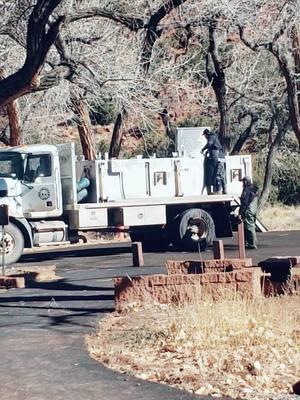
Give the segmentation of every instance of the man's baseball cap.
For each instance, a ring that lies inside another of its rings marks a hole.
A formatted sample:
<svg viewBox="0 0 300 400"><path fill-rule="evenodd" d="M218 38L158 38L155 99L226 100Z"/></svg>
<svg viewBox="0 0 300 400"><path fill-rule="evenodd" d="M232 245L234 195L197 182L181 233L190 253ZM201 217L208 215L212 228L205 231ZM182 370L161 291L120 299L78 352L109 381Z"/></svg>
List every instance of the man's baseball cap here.
<svg viewBox="0 0 300 400"><path fill-rule="evenodd" d="M204 130L202 135L209 135L210 133L209 129L206 129Z"/></svg>
<svg viewBox="0 0 300 400"><path fill-rule="evenodd" d="M251 181L252 181L250 176L244 176L241 180L242 182L251 183Z"/></svg>

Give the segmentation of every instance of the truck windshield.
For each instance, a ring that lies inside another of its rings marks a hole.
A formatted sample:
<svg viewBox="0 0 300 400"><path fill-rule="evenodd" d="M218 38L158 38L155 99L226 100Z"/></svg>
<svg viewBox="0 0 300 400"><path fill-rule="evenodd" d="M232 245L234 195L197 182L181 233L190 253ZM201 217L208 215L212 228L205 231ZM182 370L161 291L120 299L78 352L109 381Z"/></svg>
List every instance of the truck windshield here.
<svg viewBox="0 0 300 400"><path fill-rule="evenodd" d="M7 177L15 179L22 179L22 166L23 164L21 155L19 153L11 152L0 152L0 177Z"/></svg>

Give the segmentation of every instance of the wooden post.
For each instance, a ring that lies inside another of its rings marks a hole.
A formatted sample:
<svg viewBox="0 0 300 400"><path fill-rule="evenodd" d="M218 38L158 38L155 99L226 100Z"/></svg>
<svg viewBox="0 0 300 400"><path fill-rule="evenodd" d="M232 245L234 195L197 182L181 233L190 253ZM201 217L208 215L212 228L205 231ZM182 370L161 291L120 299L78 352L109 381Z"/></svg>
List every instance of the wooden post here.
<svg viewBox="0 0 300 400"><path fill-rule="evenodd" d="M225 257L224 249L224 245L222 240L218 240L213 242L213 257L214 259L218 259L223 260Z"/></svg>
<svg viewBox="0 0 300 400"><path fill-rule="evenodd" d="M142 247L142 243L140 242L133 242L132 245L132 254L133 266L139 267L144 266L143 252Z"/></svg>
<svg viewBox="0 0 300 400"><path fill-rule="evenodd" d="M242 220L238 225L238 241L239 253L239 257L240 259L244 259L246 258L245 245L244 226L244 222Z"/></svg>

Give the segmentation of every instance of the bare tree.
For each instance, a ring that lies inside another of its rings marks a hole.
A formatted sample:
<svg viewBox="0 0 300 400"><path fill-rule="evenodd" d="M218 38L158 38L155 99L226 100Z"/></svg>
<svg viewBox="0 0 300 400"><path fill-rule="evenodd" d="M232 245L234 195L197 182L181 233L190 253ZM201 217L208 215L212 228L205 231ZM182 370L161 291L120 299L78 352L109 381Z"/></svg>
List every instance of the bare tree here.
<svg viewBox="0 0 300 400"><path fill-rule="evenodd" d="M188 0L167 0L155 11L149 16L147 23L140 24L140 19L137 19L134 23L132 18L132 26L136 27L138 26L146 28L142 47L141 51L140 64L142 68L142 72L141 77L144 78L148 76L151 63L151 58L156 41L160 38L163 33L163 29L160 25L161 21L175 9L187 1ZM114 127L110 149L110 156L118 157L121 148L122 132L121 133L122 125L122 121L124 120L124 116L128 114L128 110L124 109L118 114Z"/></svg>
<svg viewBox="0 0 300 400"><path fill-rule="evenodd" d="M297 26L299 22L296 10L297 6L297 1L279 3L275 8L275 16L277 24L274 24L277 30L268 35L264 41L252 41L246 38L245 27L240 25L239 30L241 40L246 46L255 52L262 50L266 50L273 55L277 62L281 73L285 81L287 94L290 120L292 128L300 145L300 112L299 79L300 61L299 56L300 52L299 41L299 32Z"/></svg>

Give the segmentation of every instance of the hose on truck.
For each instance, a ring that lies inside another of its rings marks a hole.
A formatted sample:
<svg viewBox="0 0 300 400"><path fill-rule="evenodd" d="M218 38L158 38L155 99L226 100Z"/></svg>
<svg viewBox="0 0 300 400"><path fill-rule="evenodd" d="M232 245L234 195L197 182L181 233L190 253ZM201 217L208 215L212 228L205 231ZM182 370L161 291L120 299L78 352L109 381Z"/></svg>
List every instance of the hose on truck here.
<svg viewBox="0 0 300 400"><path fill-rule="evenodd" d="M80 179L80 180L77 184L77 188L76 186L77 192L77 202L79 203L84 201L88 196L88 191L87 189L90 185L90 179L86 178L88 177L84 177Z"/></svg>

